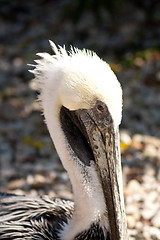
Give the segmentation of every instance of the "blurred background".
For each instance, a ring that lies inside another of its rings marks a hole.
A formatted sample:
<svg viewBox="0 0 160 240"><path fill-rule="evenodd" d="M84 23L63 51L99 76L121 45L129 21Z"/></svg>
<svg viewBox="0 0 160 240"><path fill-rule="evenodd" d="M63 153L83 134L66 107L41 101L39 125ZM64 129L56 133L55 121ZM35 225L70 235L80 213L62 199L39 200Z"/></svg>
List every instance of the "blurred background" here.
<svg viewBox="0 0 160 240"><path fill-rule="evenodd" d="M156 240L160 239L160 1L156 0L131 1L127 0L79 0L75 1L49 0L22 1L18 0L11 1L7 0L0 0L0 191L6 191L11 193L22 194L58 196L72 199L71 186L67 175L60 162L44 122L38 102L36 102L37 94L31 81L33 77L28 71L27 63L33 63L36 52L47 52L52 53L48 40L52 40L59 45L65 45L68 50L71 44L81 49L86 48L94 51L111 65L123 87L123 119L120 128L125 202L130 240Z"/></svg>

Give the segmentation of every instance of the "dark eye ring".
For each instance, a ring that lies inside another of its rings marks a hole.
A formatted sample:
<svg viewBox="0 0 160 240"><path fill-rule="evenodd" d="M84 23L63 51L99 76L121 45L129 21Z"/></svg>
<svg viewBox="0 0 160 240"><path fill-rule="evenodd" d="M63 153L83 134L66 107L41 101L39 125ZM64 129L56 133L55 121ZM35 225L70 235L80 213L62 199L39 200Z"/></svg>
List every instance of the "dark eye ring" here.
<svg viewBox="0 0 160 240"><path fill-rule="evenodd" d="M97 104L97 110L101 112L104 112L104 106L101 104Z"/></svg>

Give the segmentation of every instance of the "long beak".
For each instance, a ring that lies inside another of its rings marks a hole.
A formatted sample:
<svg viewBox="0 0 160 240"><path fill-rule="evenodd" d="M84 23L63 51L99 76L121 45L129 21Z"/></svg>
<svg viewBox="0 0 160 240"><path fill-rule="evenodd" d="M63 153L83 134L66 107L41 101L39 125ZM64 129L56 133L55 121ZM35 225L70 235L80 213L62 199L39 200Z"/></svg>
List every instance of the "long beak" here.
<svg viewBox="0 0 160 240"><path fill-rule="evenodd" d="M119 133L118 129L115 133L114 126L112 121L106 124L105 120L96 122L96 120L87 110L80 113L80 116L86 129L90 144L92 148L99 175L102 185L107 210L110 229L110 234L111 240L127 240L128 238L126 225L126 221L124 205L122 180L121 163L119 149Z"/></svg>
<svg viewBox="0 0 160 240"><path fill-rule="evenodd" d="M115 136L114 131L106 129L105 134L105 138L102 139L102 134L97 127L93 132L93 138L91 138L91 143L93 147L94 151L95 160L98 167L100 177L101 181L107 208L110 230L111 239L118 240L126 240L128 239L126 227L126 220L124 206L123 192L122 183L121 168L120 157L116 139L119 136ZM105 145L103 144L105 140Z"/></svg>

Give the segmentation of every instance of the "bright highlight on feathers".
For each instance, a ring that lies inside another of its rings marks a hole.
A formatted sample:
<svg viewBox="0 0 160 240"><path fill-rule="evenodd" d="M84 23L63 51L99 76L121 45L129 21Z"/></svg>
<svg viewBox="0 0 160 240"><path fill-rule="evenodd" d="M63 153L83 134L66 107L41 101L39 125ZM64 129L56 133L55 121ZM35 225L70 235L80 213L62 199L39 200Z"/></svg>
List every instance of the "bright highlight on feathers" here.
<svg viewBox="0 0 160 240"><path fill-rule="evenodd" d="M44 98L47 91L57 94L57 105L61 106L62 105L71 110L84 109L88 109L92 107L98 99L106 103L108 107L116 126L120 124L121 119L122 101L122 91L119 83L115 75L106 62L101 59L93 52L85 49L81 50L71 47L71 51L67 52L64 47L59 46L57 49L56 45L51 41L50 42L51 46L56 55L51 55L47 53L38 53L37 55L42 58L39 60L34 60L37 64L32 72L34 73L35 77L36 83L41 90L41 97Z"/></svg>

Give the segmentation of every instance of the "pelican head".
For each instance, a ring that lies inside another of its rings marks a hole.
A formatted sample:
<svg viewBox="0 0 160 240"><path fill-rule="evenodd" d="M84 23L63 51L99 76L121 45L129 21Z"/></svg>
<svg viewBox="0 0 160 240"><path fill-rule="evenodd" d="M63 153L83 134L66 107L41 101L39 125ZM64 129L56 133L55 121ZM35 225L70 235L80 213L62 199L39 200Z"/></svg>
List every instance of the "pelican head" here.
<svg viewBox="0 0 160 240"><path fill-rule="evenodd" d="M121 87L115 75L107 63L102 60L94 53L90 51L73 48L68 52L62 47L56 47L54 43L49 41L56 55L50 55L46 53L37 54L42 58L35 61L37 63L33 72L35 76L35 81L40 91L40 101L43 109L45 120L51 136L64 167L68 173L72 184L74 197L74 209L73 216L62 226L62 230L59 235L60 239L66 240L79 239L93 225L98 226L102 229L103 237L89 239L109 239L114 240L127 239L122 185L121 166L119 147L119 125L121 121L122 103L122 92Z"/></svg>

